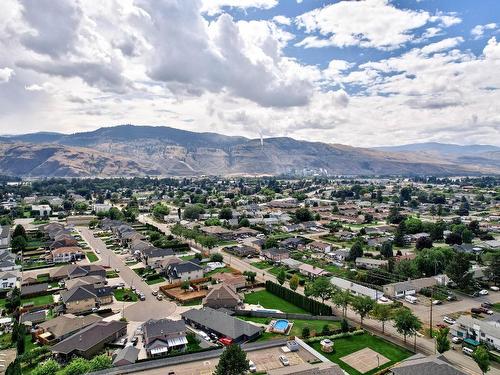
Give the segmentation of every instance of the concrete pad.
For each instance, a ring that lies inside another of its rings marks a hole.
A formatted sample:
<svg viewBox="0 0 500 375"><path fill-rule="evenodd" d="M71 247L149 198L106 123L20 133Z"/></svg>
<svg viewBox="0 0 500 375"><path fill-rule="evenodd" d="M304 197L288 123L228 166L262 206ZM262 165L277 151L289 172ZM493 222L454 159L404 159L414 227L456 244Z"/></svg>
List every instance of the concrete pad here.
<svg viewBox="0 0 500 375"><path fill-rule="evenodd" d="M342 361L358 371L362 373L365 373L391 361L388 358L369 348L365 348L350 354L341 358Z"/></svg>

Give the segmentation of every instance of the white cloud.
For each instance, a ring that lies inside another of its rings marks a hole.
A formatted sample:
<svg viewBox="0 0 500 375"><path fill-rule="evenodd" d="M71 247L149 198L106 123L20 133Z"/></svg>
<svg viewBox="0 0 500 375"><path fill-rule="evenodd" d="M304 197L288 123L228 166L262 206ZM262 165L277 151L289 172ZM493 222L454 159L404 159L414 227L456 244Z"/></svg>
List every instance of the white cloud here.
<svg viewBox="0 0 500 375"><path fill-rule="evenodd" d="M202 0L202 11L207 14L212 15L218 14L222 12L222 8L227 7L246 9L251 8L270 9L274 7L278 4L278 0Z"/></svg>
<svg viewBox="0 0 500 375"><path fill-rule="evenodd" d="M287 25L287 26L291 24L291 19L285 16L281 15L276 15L278 16L273 17L273 21L279 24L283 25Z"/></svg>
<svg viewBox="0 0 500 375"><path fill-rule="evenodd" d="M488 23L490 24L480 25L476 25L471 31L471 35L476 39L478 39L483 36L484 32L488 30L493 30L497 28L497 24L495 23Z"/></svg>
<svg viewBox="0 0 500 375"><path fill-rule="evenodd" d="M13 75L14 75L14 71L11 69L7 67L3 68L0 68L0 83L4 83L8 82Z"/></svg>
<svg viewBox="0 0 500 375"><path fill-rule="evenodd" d="M457 46L459 44L463 42L465 40L461 37L452 37L454 38L449 38L441 40L441 41L429 44L421 48L422 53L426 54L430 54L447 50Z"/></svg>
<svg viewBox="0 0 500 375"><path fill-rule="evenodd" d="M387 0L367 0L363 1L342 1L319 8L298 16L296 20L298 26L304 28L307 33L318 33L322 36L308 36L295 45L310 48L317 48L331 46L343 47L350 46L370 47L381 49L394 49L414 39L413 31L431 22L439 22L440 27L448 27L461 21L458 17L444 14L439 14L431 16L428 12L397 8Z"/></svg>

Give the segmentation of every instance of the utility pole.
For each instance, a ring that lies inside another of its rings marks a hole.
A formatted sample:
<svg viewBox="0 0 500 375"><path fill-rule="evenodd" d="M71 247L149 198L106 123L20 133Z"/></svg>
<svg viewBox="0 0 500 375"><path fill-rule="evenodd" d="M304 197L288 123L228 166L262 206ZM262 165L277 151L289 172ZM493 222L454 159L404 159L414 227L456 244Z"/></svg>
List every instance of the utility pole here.
<svg viewBox="0 0 500 375"><path fill-rule="evenodd" d="M433 338L433 321L432 323L433 315L433 294L434 288L435 287L431 286L431 291L430 316L430 325L429 330L430 334L430 338Z"/></svg>

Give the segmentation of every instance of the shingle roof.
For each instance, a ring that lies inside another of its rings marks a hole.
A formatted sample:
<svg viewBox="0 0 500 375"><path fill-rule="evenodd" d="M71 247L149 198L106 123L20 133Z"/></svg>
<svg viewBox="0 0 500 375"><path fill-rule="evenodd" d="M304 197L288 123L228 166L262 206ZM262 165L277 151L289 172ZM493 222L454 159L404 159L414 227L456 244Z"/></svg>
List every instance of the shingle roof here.
<svg viewBox="0 0 500 375"><path fill-rule="evenodd" d="M95 314L91 314L84 316L76 316L72 314L65 314L56 317L39 325L43 329L50 332L57 338L86 327L103 319Z"/></svg>
<svg viewBox="0 0 500 375"><path fill-rule="evenodd" d="M392 369L392 373L395 375L420 375L424 374L443 375L465 375L465 373L457 369L448 363L443 360L439 357L431 356L433 357L429 357L412 359L411 358L401 363Z"/></svg>
<svg viewBox="0 0 500 375"><path fill-rule="evenodd" d="M209 328L227 337L234 339L236 339L243 335L250 337L256 334L262 330L261 328L249 323L208 307L200 309L192 309L181 314L183 319L187 319Z"/></svg>

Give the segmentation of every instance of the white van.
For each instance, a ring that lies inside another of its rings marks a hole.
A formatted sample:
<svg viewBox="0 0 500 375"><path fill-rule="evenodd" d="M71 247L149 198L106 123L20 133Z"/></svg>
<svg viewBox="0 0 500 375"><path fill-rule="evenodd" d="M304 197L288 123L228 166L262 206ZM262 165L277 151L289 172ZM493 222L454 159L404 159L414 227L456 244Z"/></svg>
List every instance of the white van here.
<svg viewBox="0 0 500 375"><path fill-rule="evenodd" d="M414 296L407 296L405 297L405 301L406 301L412 304L416 304L417 302L417 298Z"/></svg>
<svg viewBox="0 0 500 375"><path fill-rule="evenodd" d="M462 350L465 355L472 356L474 352L474 350L471 350L473 349L467 347L463 347Z"/></svg>

